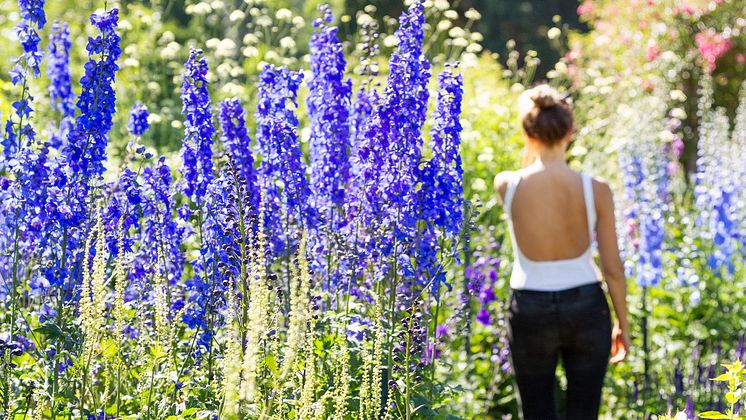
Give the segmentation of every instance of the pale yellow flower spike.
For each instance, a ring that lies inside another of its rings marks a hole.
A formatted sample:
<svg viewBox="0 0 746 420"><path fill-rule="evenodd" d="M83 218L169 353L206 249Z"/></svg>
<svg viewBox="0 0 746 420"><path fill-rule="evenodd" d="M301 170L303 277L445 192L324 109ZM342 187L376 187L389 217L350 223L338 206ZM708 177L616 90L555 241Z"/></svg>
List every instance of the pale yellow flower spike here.
<svg viewBox="0 0 746 420"><path fill-rule="evenodd" d="M298 264L293 276L291 276L290 311L289 316L285 358L283 362L282 376L282 380L286 381L291 373L299 350L307 337L308 323L311 317L310 309L311 305L310 298L310 273L308 261L306 257L307 243L307 232L304 231L297 256Z"/></svg>
<svg viewBox="0 0 746 420"><path fill-rule="evenodd" d="M247 338L246 347L243 357L242 380L240 391L240 400L251 403L255 401L257 385L256 381L260 358L261 342L268 329L269 324L268 313L268 302L270 293L267 283L265 268L266 236L264 232L264 218L260 216L257 231L256 246L252 249L251 256L250 278L248 302L248 319L252 321L247 323ZM264 213L264 197L262 193L262 204L260 208L260 215Z"/></svg>
<svg viewBox="0 0 746 420"><path fill-rule="evenodd" d="M104 329L106 302L105 282L106 278L106 243L101 216L99 215L96 225L89 235L84 253L83 284L81 288L80 310L81 328L84 336L82 358L86 367L80 372L84 385L90 378L92 382L92 373L87 368L94 356L94 352L98 346L100 335ZM92 262L92 271L89 267L90 258L89 251L91 245L95 246L96 252ZM89 390L83 386L80 390L80 398L84 399Z"/></svg>
<svg viewBox="0 0 746 420"><path fill-rule="evenodd" d="M114 308L115 324L114 331L115 339L118 344L122 342L122 332L124 325L124 297L126 286L127 277L126 262L124 244L124 217L122 216L118 225L118 256L113 275L115 283L115 301Z"/></svg>
<svg viewBox="0 0 746 420"><path fill-rule="evenodd" d="M93 244L93 239L96 235L98 225L96 225L87 238L85 244L83 261L82 276L81 297L79 303L79 308L81 320L81 325L84 333L86 333L88 328L87 322L91 319L92 313L90 296L91 292L90 284L91 280L90 261L90 253L89 251Z"/></svg>
<svg viewBox="0 0 746 420"><path fill-rule="evenodd" d="M309 338L306 342L304 348L305 355L304 366L303 385L298 403L298 412L299 419L309 419L313 417L314 409L313 404L316 385L316 364L314 348L314 341L312 336L309 336Z"/></svg>
<svg viewBox="0 0 746 420"><path fill-rule="evenodd" d="M373 356L371 362L371 385L370 390L371 400L368 411L371 415L371 418L376 418L380 412L382 405L381 397L382 391L382 380L381 361L383 360L384 332L382 321L383 315L381 300L379 299L375 302L374 313L374 319L376 320L374 333L375 333Z"/></svg>
<svg viewBox="0 0 746 420"><path fill-rule="evenodd" d="M90 327L90 333L94 334L98 333L103 329L105 320L106 298L105 282L106 278L106 240L101 217L99 217L97 224L96 255L93 260L93 271L90 279L91 283L91 313L92 317L88 320Z"/></svg>
<svg viewBox="0 0 746 420"><path fill-rule="evenodd" d="M99 216L96 224L87 241L84 257L83 284L81 290L80 308L81 326L85 336L84 343L84 353L88 358L92 357L96 344L97 335L101 331L104 318L106 302L105 281L106 260L105 255L105 240L101 217ZM91 246L95 246L96 252L92 262L92 271L89 267L90 261L89 250Z"/></svg>
<svg viewBox="0 0 746 420"><path fill-rule="evenodd" d="M228 310L227 325L226 350L223 361L223 381L222 390L224 401L223 415L222 418L227 419L235 419L239 418L240 412L240 402L238 392L241 380L241 351L240 332L238 328L238 318L236 310L237 300L234 290L234 283L232 278L229 278L226 298Z"/></svg>
<svg viewBox="0 0 746 420"><path fill-rule="evenodd" d="M363 363L360 385L359 396L359 420L366 420L367 407L370 402L370 381L371 377L370 373L371 367L371 356L368 349L366 340L361 347L360 356Z"/></svg>
<svg viewBox="0 0 746 420"><path fill-rule="evenodd" d="M372 350L364 345L361 351L361 357L363 362L361 384L359 395L360 404L359 407L359 420L377 419L381 409L381 383L382 379L380 363L383 355L383 327L381 322L382 311L379 299L374 306L373 318L376 320L371 329L372 341Z"/></svg>
<svg viewBox="0 0 746 420"><path fill-rule="evenodd" d="M168 345L168 333L170 329L170 324L168 318L168 306L166 300L166 283L159 266L154 277L154 292L155 296L154 309L155 326L157 342L167 351Z"/></svg>
<svg viewBox="0 0 746 420"><path fill-rule="evenodd" d="M33 395L34 408L32 416L32 420L41 420L45 418L44 415L45 411L49 410L49 402L43 391L40 387L35 388Z"/></svg>
<svg viewBox="0 0 746 420"><path fill-rule="evenodd" d="M346 334L343 334L340 340L339 350L337 379L335 384L334 405L334 419L343 420L347 417L348 404L348 400L350 396L350 367L349 350L347 344ZM343 331L346 331L346 326L343 326Z"/></svg>

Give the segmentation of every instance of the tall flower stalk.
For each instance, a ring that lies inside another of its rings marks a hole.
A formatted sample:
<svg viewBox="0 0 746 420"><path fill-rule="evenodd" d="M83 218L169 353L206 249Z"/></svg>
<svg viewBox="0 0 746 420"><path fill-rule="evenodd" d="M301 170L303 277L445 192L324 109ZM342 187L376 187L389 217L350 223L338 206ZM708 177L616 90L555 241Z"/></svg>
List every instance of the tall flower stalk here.
<svg viewBox="0 0 746 420"><path fill-rule="evenodd" d="M648 288L657 286L663 280L663 254L665 242L665 222L669 204L668 189L668 158L659 139L660 134L665 128L665 103L657 94L640 98L632 107L622 107L616 130L621 146L619 156L625 190L626 206L624 214L629 246L625 251L627 274L635 277L638 284L642 289L640 328L642 332L643 376L643 395L646 399L650 389L649 366L649 318L651 311L648 295Z"/></svg>
<svg viewBox="0 0 746 420"><path fill-rule="evenodd" d="M185 64L181 96L183 104L182 111L185 116L184 126L185 134L182 146L182 152L183 164L181 169L184 180L183 193L198 206L203 202L208 186L214 177L213 171L212 152L214 130L212 119L211 103L208 88L208 63L201 50L191 48L188 60Z"/></svg>
<svg viewBox="0 0 746 420"><path fill-rule="evenodd" d="M422 128L425 122L429 95L427 85L430 78L430 64L422 49L424 37L424 4L420 1L415 1L401 16L399 21L400 25L395 34L398 44L397 50L392 54L389 63L390 71L384 92L385 97L378 110L386 124L388 138L387 147L387 176L382 179L383 198L389 207L388 212L395 224L394 234L402 239L414 237L418 212L415 186L418 181L419 166L422 158Z"/></svg>
<svg viewBox="0 0 746 420"><path fill-rule="evenodd" d="M47 69L47 77L49 78L50 84L48 89L52 106L64 117L73 117L75 112L75 99L71 84L70 65L70 50L72 45L67 22L55 21L52 27L52 31L49 37L49 43L47 55L48 66Z"/></svg>
<svg viewBox="0 0 746 420"><path fill-rule="evenodd" d="M333 21L333 15L328 7L321 7L322 18L316 20L314 24L318 29L311 39L311 71L313 76L308 83L310 92L308 99L308 110L311 121L310 154L311 166L311 186L316 207L325 223L332 223L329 219L332 211L341 207L345 200L345 187L349 178L349 167L348 152L350 145L349 117L351 90L351 80L345 77L346 63L343 46L337 35L338 27L328 25Z"/></svg>
<svg viewBox="0 0 746 420"><path fill-rule="evenodd" d="M51 127L50 146L59 150L64 146L68 134L72 128L75 114L75 96L72 89L70 70L70 56L71 42L67 23L55 21L52 27L52 31L49 37L49 44L47 52L47 76L50 82L48 90L52 107L60 116L56 127Z"/></svg>
<svg viewBox="0 0 746 420"><path fill-rule="evenodd" d="M30 120L32 112L31 103L33 99L29 91L29 76L36 78L40 76L40 66L43 60L43 54L39 48L40 38L37 31L42 29L46 22L43 0L20 0L18 4L21 12L22 19L15 28L16 35L23 48L23 52L20 57L16 58L14 66L10 73L10 78L13 85L22 87L21 94L19 99L12 104L17 120L15 122L12 117L7 120L5 134L2 142L4 162L8 161L25 146L32 143L35 137L35 133Z"/></svg>
<svg viewBox="0 0 746 420"><path fill-rule="evenodd" d="M320 6L322 17L313 21L318 31L313 34L310 42L312 78L309 82L310 94L307 101L311 124L310 149L311 185L313 204L318 215L317 240L313 245L315 270L324 275L324 283L327 288L331 288L332 270L332 266L339 266L339 250L334 247L336 234L344 224L342 211L345 201L345 192L350 176L349 152L350 146L350 133L349 120L351 93L351 80L345 77L346 63L343 46L337 35L338 28L330 25L333 20L332 12L328 6Z"/></svg>
<svg viewBox="0 0 746 420"><path fill-rule="evenodd" d="M182 161L181 172L183 177L182 192L189 200L189 204L185 203L179 211L181 218L188 219L194 213L196 231L200 252L198 257L191 262L195 272L193 277L186 280L188 306L183 318L188 327L194 329L197 338L195 355L199 359L203 354L208 353L208 365L212 370L212 347L214 335L213 325L216 321L218 298L213 291L222 286L218 281L217 261L212 258L219 250L215 247L221 245L209 233L220 233L207 228L217 223L210 208L221 195L218 184L213 184L214 177L212 156L213 135L215 131L212 119L211 101L208 88L208 63L201 50L192 48L186 61L181 93L185 132L182 144Z"/></svg>
<svg viewBox="0 0 746 420"><path fill-rule="evenodd" d="M260 196L256 171L251 146L251 139L246 128L246 117L241 101L237 98L231 98L224 101L220 104L219 120L222 132L221 140L237 171L241 178L241 182L246 184L247 195L245 204L252 206L254 210L258 209Z"/></svg>
<svg viewBox="0 0 746 420"><path fill-rule="evenodd" d="M265 195L265 226L271 246L272 254L279 256L291 256L297 246L299 232L296 226L308 226L315 218L309 203L310 191L297 132L298 119L293 110L297 105L297 94L303 75L288 69L266 65L260 76L259 101L255 117L257 122L256 150L261 159L258 169L261 189Z"/></svg>
<svg viewBox="0 0 746 420"><path fill-rule="evenodd" d="M121 55L120 38L116 31L118 20L118 9L115 9L92 15L89 22L101 32L95 38L91 38L87 47L90 59L85 74L81 79L82 91L78 99L77 105L80 111L68 141L68 146L65 153L67 162L73 171L78 172L81 179L86 180L104 173L103 163L106 159L106 147L108 143L108 136L113 124L112 118L115 112L116 94L114 88L115 77L118 69L117 60Z"/></svg>
<svg viewBox="0 0 746 420"><path fill-rule="evenodd" d="M733 273L734 269L733 259L736 249L738 230L734 228L737 216L737 199L739 180L738 176L741 164L737 162L739 153L735 149L736 155L722 152L731 149L737 142L729 142L729 122L724 109L720 108L714 109L712 78L708 75L704 75L701 82L698 115L700 119L700 135L698 147L697 169L695 175L695 193L696 203L701 212L700 220L705 229L701 232L705 238L712 243L712 251L707 258L708 267L717 272Z"/></svg>
<svg viewBox="0 0 746 420"><path fill-rule="evenodd" d="M24 50L20 57L13 59L14 65L9 74L13 86L22 86L19 98L11 104L15 117L11 114L5 125L5 132L0 141L2 152L0 159L0 201L0 224L3 228L0 237L0 245L5 251L0 259L0 276L4 280L0 296L9 306L9 316L6 320L1 332L5 338L4 347L14 346L23 350L25 337L18 334L17 320L23 319L19 299L24 291L22 273L33 266L27 261L23 261L22 256L36 254L40 251L34 248L43 241L42 229L43 213L38 205L45 200L45 189L41 189L41 181L46 174L47 152L46 147L33 144L36 136L32 123L33 112L32 105L33 98L30 93L30 78L39 78L43 54L39 49L40 38L37 32L45 25L44 1L34 1L20 0L18 3L22 18L15 28L16 37ZM10 413L11 397L12 352L5 350L1 356L0 389L2 396L1 412Z"/></svg>

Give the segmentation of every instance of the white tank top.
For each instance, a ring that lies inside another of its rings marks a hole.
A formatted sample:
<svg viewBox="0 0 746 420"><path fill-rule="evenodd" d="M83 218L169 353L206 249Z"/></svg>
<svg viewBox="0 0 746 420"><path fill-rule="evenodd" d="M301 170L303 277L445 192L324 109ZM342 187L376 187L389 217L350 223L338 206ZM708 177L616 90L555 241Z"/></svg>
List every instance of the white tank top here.
<svg viewBox="0 0 746 420"><path fill-rule="evenodd" d="M596 216L592 185L592 177L582 174L582 182L590 242L588 249L578 257L569 259L541 261L534 261L527 258L520 249L517 242L512 219L511 207L515 192L521 180L520 174L516 174L509 182L504 196L504 207L508 217L508 224L514 255L513 269L510 281L511 288L522 290L555 291L567 289L600 281L600 272L593 259L593 250Z"/></svg>

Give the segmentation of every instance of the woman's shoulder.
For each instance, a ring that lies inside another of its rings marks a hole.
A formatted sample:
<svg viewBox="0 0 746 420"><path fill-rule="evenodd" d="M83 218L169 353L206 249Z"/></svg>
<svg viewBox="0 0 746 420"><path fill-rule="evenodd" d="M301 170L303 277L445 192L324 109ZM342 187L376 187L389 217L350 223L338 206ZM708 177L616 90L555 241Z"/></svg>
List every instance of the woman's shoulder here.
<svg viewBox="0 0 746 420"><path fill-rule="evenodd" d="M591 176L592 182L592 187L596 210L597 213L606 211L610 209L613 213L613 196L610 185L607 180L601 177Z"/></svg>
<svg viewBox="0 0 746 420"><path fill-rule="evenodd" d="M509 184L517 175L519 171L502 171L495 176L493 186L494 186L494 190L498 193L498 197L501 202L503 201Z"/></svg>
<svg viewBox="0 0 746 420"><path fill-rule="evenodd" d="M586 176L591 179L591 183L594 195L605 195L611 193L610 187L608 181L604 178L599 176L595 176L589 173L572 170L580 176Z"/></svg>
<svg viewBox="0 0 746 420"><path fill-rule="evenodd" d="M592 181L594 195L599 194L605 195L612 193L610 188L609 183L606 179L602 177L589 175Z"/></svg>

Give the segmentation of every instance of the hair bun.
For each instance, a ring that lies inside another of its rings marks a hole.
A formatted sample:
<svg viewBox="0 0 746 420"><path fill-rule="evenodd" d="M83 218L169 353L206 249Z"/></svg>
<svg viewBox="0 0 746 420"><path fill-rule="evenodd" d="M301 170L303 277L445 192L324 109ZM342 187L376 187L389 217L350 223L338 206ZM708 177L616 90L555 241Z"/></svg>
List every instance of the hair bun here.
<svg viewBox="0 0 746 420"><path fill-rule="evenodd" d="M535 107L542 109L552 108L558 104L561 100L557 91L548 85L543 84L537 86L532 89L529 97L533 103Z"/></svg>

